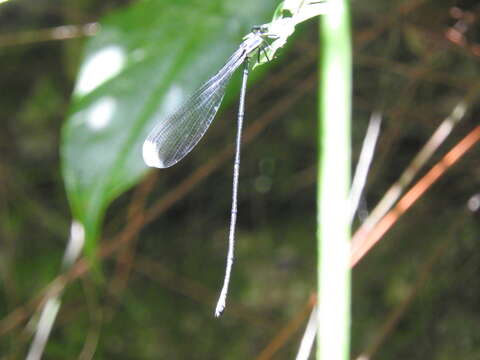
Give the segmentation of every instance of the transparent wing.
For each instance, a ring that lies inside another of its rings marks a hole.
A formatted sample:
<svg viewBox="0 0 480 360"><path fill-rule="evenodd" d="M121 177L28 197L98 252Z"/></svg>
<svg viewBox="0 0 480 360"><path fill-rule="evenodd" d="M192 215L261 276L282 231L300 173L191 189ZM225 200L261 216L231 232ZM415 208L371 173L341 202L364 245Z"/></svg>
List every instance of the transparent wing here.
<svg viewBox="0 0 480 360"><path fill-rule="evenodd" d="M225 65L211 78L205 83L172 114L160 121L150 133L143 144L143 157L146 164L151 167L164 168L172 166L188 154L203 136L214 118L221 104L228 83L232 75L245 59L246 53L243 48L239 48L229 59Z"/></svg>

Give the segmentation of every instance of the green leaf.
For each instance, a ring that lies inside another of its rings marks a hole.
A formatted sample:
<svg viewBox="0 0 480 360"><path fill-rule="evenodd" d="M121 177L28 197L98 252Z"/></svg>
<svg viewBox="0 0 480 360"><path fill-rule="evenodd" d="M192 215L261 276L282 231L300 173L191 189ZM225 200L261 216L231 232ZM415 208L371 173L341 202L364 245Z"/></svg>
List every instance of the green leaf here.
<svg viewBox="0 0 480 360"><path fill-rule="evenodd" d="M270 16L277 1L237 0L195 1L150 1L139 1L132 6L110 15L102 21L99 34L87 42L85 53L74 91L68 118L63 128L61 150L63 176L73 216L84 225L86 236L86 252L90 255L94 252L106 209L113 200L140 180L147 170L142 160L141 149L144 138L157 120L176 107L203 82L216 72L238 45L254 24L265 22Z"/></svg>

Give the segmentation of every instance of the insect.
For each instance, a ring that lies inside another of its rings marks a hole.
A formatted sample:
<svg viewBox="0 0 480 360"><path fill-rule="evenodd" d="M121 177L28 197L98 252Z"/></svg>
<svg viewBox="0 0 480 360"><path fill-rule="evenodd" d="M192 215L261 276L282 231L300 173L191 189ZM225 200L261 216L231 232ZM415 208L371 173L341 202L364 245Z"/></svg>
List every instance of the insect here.
<svg viewBox="0 0 480 360"><path fill-rule="evenodd" d="M143 159L148 166L159 168L167 168L175 164L185 157L195 146L203 136L212 122L221 104L229 81L236 70L244 63L237 121L237 130L233 173L231 217L229 232L229 243L224 281L215 311L215 317L220 316L225 307L234 255L235 230L237 215L237 200L240 160L241 138L245 110L244 106L250 58L256 51L260 58L260 51L264 50L268 45L267 39L276 37L268 33L267 28L263 26L255 26L221 69L197 90L174 112L169 116L164 118L155 126L146 139L143 145ZM269 60L265 52L265 57Z"/></svg>
<svg viewBox="0 0 480 360"><path fill-rule="evenodd" d="M237 214L237 196L240 161L241 136L244 116L244 106L249 66L249 60L256 51L258 57L257 64L266 63L274 55L279 48L283 47L289 36L293 34L296 24L329 11L331 4L323 0L284 0L277 6L271 23L253 27L251 32L243 38L243 41L221 69L190 96L175 112L159 121L147 137L143 145L143 156L145 163L149 166L159 168L166 168L175 164L182 159L191 151L204 135L214 118L222 102L230 78L240 65L244 65L237 120L237 129L233 175L231 218L229 232L229 242L225 275L222 288L215 311L216 318L221 315L225 307L234 253L235 229Z"/></svg>

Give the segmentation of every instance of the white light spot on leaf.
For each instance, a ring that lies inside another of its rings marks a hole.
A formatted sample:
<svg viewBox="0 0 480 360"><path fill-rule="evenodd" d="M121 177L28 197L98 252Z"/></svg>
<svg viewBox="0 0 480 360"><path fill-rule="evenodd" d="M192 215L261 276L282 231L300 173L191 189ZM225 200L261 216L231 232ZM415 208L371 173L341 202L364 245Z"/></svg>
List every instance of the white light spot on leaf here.
<svg viewBox="0 0 480 360"><path fill-rule="evenodd" d="M125 62L125 53L120 47L111 45L104 48L89 56L84 63L80 71L79 79L76 86L75 94L80 95L90 92L119 73Z"/></svg>
<svg viewBox="0 0 480 360"><path fill-rule="evenodd" d="M93 130L98 131L105 128L111 121L116 108L116 101L111 97L106 97L101 99L94 103L88 113L86 120L86 124Z"/></svg>

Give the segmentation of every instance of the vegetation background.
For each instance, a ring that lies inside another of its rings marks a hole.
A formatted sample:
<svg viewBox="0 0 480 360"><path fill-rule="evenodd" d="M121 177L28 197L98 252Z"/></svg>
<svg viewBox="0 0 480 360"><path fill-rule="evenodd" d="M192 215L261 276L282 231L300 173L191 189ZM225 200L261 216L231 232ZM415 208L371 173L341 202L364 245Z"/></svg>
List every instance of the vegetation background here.
<svg viewBox="0 0 480 360"><path fill-rule="evenodd" d="M120 175L102 188L121 184L106 197L97 217L104 218L100 240L87 244L88 252L100 254L94 271L80 270L64 290L62 306L45 351L44 359L248 359L257 358L294 359L315 291L315 203L318 29L316 19L302 25L274 62L255 71L247 93L246 142L242 153L236 259L227 310L220 320L212 316L224 270L231 187L231 158L228 152L233 143L238 79L230 86L223 110L195 151L179 164L167 170L149 172L143 167ZM191 68L186 89L194 89L220 66L254 24L268 22L277 1L243 1L96 1L54 2L42 0L12 0L0 5L0 115L2 127L0 133L0 359L22 359L28 351L43 290L59 275L72 217L69 205L76 190L65 190L65 168L80 168L100 180L101 161L116 153L115 144L129 120L136 125L138 119L119 114L122 126L98 141L94 159L81 156L89 151L68 128L83 100L71 96L84 58L109 31L117 30L123 41L150 45L152 60L121 75L128 80L122 94L126 109L144 101L149 79L171 85L160 65L169 59L181 70ZM353 271L352 355L365 353L380 359L480 359L480 288L477 281L480 268L479 188L480 174L479 149L474 147L425 194ZM371 112L383 112L382 129L355 229L442 122L462 100L468 102L467 112L418 177L478 124L477 92L480 79L480 7L476 1L415 0L389 1L370 0L352 2L352 29L354 41L353 158L355 164ZM176 43L186 31L197 36L179 54ZM118 93L118 82L110 82L102 91ZM141 142L135 142L126 154L134 154ZM138 14L147 5L159 11ZM168 36L162 36L162 25L169 29ZM80 202L89 194L76 193ZM75 25L69 33L62 25Z"/></svg>

